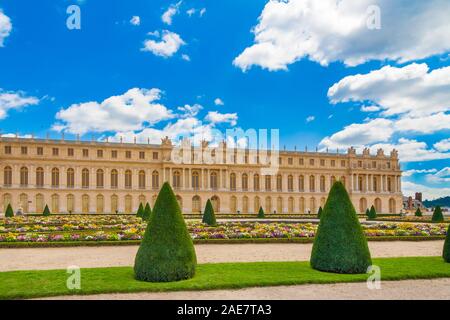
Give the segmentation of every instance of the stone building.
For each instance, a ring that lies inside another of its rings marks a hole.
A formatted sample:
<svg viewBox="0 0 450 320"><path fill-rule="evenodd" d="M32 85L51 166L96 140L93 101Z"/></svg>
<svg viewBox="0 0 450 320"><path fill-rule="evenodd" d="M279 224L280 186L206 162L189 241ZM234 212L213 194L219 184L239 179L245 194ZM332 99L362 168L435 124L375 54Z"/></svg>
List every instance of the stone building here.
<svg viewBox="0 0 450 320"><path fill-rule="evenodd" d="M41 213L47 203L52 213L134 213L141 202L149 202L152 208L159 189L164 181L169 181L174 189L183 212L187 214L200 212L210 197L217 213L256 213L261 205L269 213L316 213L319 207L324 205L328 193L333 182L339 179L344 183L358 212L363 212L373 204L380 213L398 213L402 208L401 177L397 151L393 150L388 156L380 148L374 156L366 149L360 155L352 147L345 153L284 151L274 152L227 148L224 142L216 148L209 147L206 142L199 147L193 147L185 140L182 148L175 147L167 137L159 145L149 144L38 139L8 138L2 137L0 141L0 207L4 215L7 204L11 204L15 212L20 209L25 213Z"/></svg>

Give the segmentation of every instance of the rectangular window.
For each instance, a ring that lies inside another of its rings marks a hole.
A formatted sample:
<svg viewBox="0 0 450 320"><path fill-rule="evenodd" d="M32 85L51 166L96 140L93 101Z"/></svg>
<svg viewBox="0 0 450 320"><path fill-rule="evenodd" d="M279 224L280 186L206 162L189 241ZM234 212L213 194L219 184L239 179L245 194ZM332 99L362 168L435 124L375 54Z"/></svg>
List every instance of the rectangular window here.
<svg viewBox="0 0 450 320"><path fill-rule="evenodd" d="M299 158L299 165L304 165L304 159L303 158Z"/></svg>
<svg viewBox="0 0 450 320"><path fill-rule="evenodd" d="M99 158L103 158L103 150L97 150L97 157Z"/></svg>
<svg viewBox="0 0 450 320"><path fill-rule="evenodd" d="M376 166L376 161L373 161L372 164L372 168L374 168L375 170Z"/></svg>
<svg viewBox="0 0 450 320"><path fill-rule="evenodd" d="M288 164L291 165L293 164L293 158L288 158Z"/></svg>
<svg viewBox="0 0 450 320"><path fill-rule="evenodd" d="M126 150L125 155L127 159L131 159L131 151L127 151Z"/></svg>
<svg viewBox="0 0 450 320"><path fill-rule="evenodd" d="M12 149L11 146L5 146L5 154L11 154L12 153Z"/></svg>
<svg viewBox="0 0 450 320"><path fill-rule="evenodd" d="M83 149L83 153L82 151L83 155L83 157L88 157L89 155L89 150L87 149Z"/></svg>
<svg viewBox="0 0 450 320"><path fill-rule="evenodd" d="M345 160L341 160L341 167L345 167L346 165Z"/></svg>
<svg viewBox="0 0 450 320"><path fill-rule="evenodd" d="M281 166L282 162L282 158L280 156L278 159L278 162Z"/></svg>
<svg viewBox="0 0 450 320"><path fill-rule="evenodd" d="M158 152L153 152L153 160L157 160L158 158Z"/></svg>
<svg viewBox="0 0 450 320"><path fill-rule="evenodd" d="M145 159L145 152L141 151L139 153L139 159Z"/></svg>
<svg viewBox="0 0 450 320"><path fill-rule="evenodd" d="M74 155L74 149L72 148L68 148L67 153L67 154L69 157L73 157Z"/></svg>
<svg viewBox="0 0 450 320"><path fill-rule="evenodd" d="M335 160L331 160L331 167L335 167L336 163L335 165Z"/></svg>
<svg viewBox="0 0 450 320"><path fill-rule="evenodd" d="M362 166L362 161L358 161L358 167L361 168Z"/></svg>
<svg viewBox="0 0 450 320"><path fill-rule="evenodd" d="M321 158L320 163L321 166L325 166L325 161L326 160L322 159Z"/></svg>
<svg viewBox="0 0 450 320"><path fill-rule="evenodd" d="M313 166L314 166L314 159L310 159L309 162L310 165Z"/></svg>
<svg viewBox="0 0 450 320"><path fill-rule="evenodd" d="M389 162L387 162L387 168L390 169L391 167L391 163Z"/></svg>
<svg viewBox="0 0 450 320"><path fill-rule="evenodd" d="M112 150L111 153L111 157L115 159L116 157L117 159L117 150Z"/></svg>
<svg viewBox="0 0 450 320"><path fill-rule="evenodd" d="M21 154L23 155L27 155L27 149L28 151L27 147L21 147Z"/></svg>
<svg viewBox="0 0 450 320"><path fill-rule="evenodd" d="M57 148L52 148L52 155L54 156L58 156L59 154L59 149Z"/></svg>
<svg viewBox="0 0 450 320"><path fill-rule="evenodd" d="M37 155L43 155L43 147L37 147Z"/></svg>

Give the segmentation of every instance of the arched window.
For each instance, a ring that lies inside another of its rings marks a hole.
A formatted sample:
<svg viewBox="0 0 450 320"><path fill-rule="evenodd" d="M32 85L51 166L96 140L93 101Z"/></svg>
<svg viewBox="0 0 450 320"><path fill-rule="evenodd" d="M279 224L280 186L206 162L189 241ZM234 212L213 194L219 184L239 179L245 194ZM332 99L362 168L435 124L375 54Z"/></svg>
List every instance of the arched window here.
<svg viewBox="0 0 450 320"><path fill-rule="evenodd" d="M363 177L359 176L358 179L358 191L363 191Z"/></svg>
<svg viewBox="0 0 450 320"><path fill-rule="evenodd" d="M330 186L334 186L333 185L336 181L336 177L335 176L331 176L330 181Z"/></svg>
<svg viewBox="0 0 450 320"><path fill-rule="evenodd" d="M59 195L57 194L53 194L51 197L51 212L57 214L55 213L59 213Z"/></svg>
<svg viewBox="0 0 450 320"><path fill-rule="evenodd" d="M132 213L132 196L130 195L126 195L125 198L125 213L128 214Z"/></svg>
<svg viewBox="0 0 450 320"><path fill-rule="evenodd" d="M376 177L373 177L373 190L374 192L378 192L379 191L378 184L378 177L374 176Z"/></svg>
<svg viewBox="0 0 450 320"><path fill-rule="evenodd" d="M305 198L301 197L299 201L299 208L300 214L304 214L305 212Z"/></svg>
<svg viewBox="0 0 450 320"><path fill-rule="evenodd" d="M325 188L325 178L326 177L322 176L320 178L320 190L321 192L325 192L326 191Z"/></svg>
<svg viewBox="0 0 450 320"><path fill-rule="evenodd" d="M260 176L257 174L255 174L254 177L254 191L259 191L260 189ZM258 209L259 211L259 208Z"/></svg>
<svg viewBox="0 0 450 320"><path fill-rule="evenodd" d="M132 186L132 171L130 170L126 170L125 173L125 188L130 189Z"/></svg>
<svg viewBox="0 0 450 320"><path fill-rule="evenodd" d="M84 194L83 196L82 194L82 213L89 213L90 202L89 195Z"/></svg>
<svg viewBox="0 0 450 320"><path fill-rule="evenodd" d="M294 176L290 175L288 177L288 190L289 192L293 192L294 187L293 184L293 177Z"/></svg>
<svg viewBox="0 0 450 320"><path fill-rule="evenodd" d="M277 187L277 191L282 191L282 175L277 175L276 183Z"/></svg>
<svg viewBox="0 0 450 320"><path fill-rule="evenodd" d="M82 188L89 188L89 170L85 168L85 169L82 170Z"/></svg>
<svg viewBox="0 0 450 320"><path fill-rule="evenodd" d="M271 191L271 177L270 175L266 175L265 178L265 190L267 191Z"/></svg>
<svg viewBox="0 0 450 320"><path fill-rule="evenodd" d="M198 190L199 188L199 175L198 171L193 171L192 174L192 187L194 190Z"/></svg>
<svg viewBox="0 0 450 320"><path fill-rule="evenodd" d="M201 201L200 197L196 195L192 199L192 211L193 213L197 213L201 212Z"/></svg>
<svg viewBox="0 0 450 320"><path fill-rule="evenodd" d="M288 212L289 214L293 214L294 212L294 199L293 197L289 197L288 202Z"/></svg>
<svg viewBox="0 0 450 320"><path fill-rule="evenodd" d="M210 177L210 185L211 189L216 190L217 190L218 186L218 177L217 172L211 172Z"/></svg>
<svg viewBox="0 0 450 320"><path fill-rule="evenodd" d="M346 186L346 178L343 176L341 176L340 180L344 186L345 188Z"/></svg>
<svg viewBox="0 0 450 320"><path fill-rule="evenodd" d="M326 202L326 198L324 197L323 196L320 200L320 205L323 209L324 207Z"/></svg>
<svg viewBox="0 0 450 320"><path fill-rule="evenodd" d="M20 184L23 188L24 187L28 186L28 168L26 167L22 167L20 170Z"/></svg>
<svg viewBox="0 0 450 320"><path fill-rule="evenodd" d="M231 196L230 201L230 212L234 214L235 213L237 213L237 198L235 196Z"/></svg>
<svg viewBox="0 0 450 320"><path fill-rule="evenodd" d="M152 188L155 190L159 189L159 175L158 170L157 172L156 170L152 172Z"/></svg>
<svg viewBox="0 0 450 320"><path fill-rule="evenodd" d="M8 166L4 168L4 185L7 186L11 186L12 184L12 168L9 166Z"/></svg>
<svg viewBox="0 0 450 320"><path fill-rule="evenodd" d="M146 202L146 196L144 195L140 195L139 198L139 203L143 205L145 208Z"/></svg>
<svg viewBox="0 0 450 320"><path fill-rule="evenodd" d="M265 212L267 213L271 213L272 211L272 201L271 197L266 197L265 202Z"/></svg>
<svg viewBox="0 0 450 320"><path fill-rule="evenodd" d="M389 213L393 214L396 213L396 203L395 199L391 198L389 201Z"/></svg>
<svg viewBox="0 0 450 320"><path fill-rule="evenodd" d="M112 195L111 198L111 213L116 214L114 213L118 213L118 196L116 195Z"/></svg>
<svg viewBox="0 0 450 320"><path fill-rule="evenodd" d="M235 173L231 173L230 176L230 190L236 190L236 175Z"/></svg>
<svg viewBox="0 0 450 320"><path fill-rule="evenodd" d="M103 188L104 186L104 171L102 169L98 169L96 173L96 182L97 188Z"/></svg>
<svg viewBox="0 0 450 320"><path fill-rule="evenodd" d="M377 213L382 213L382 203L380 198L376 198L374 202L374 206Z"/></svg>
<svg viewBox="0 0 450 320"><path fill-rule="evenodd" d="M104 212L104 196L100 194L96 196L96 210L97 214L103 214Z"/></svg>
<svg viewBox="0 0 450 320"><path fill-rule="evenodd" d="M68 194L66 198L67 204L67 212L69 213L73 213L75 210L74 203L75 205L74 196L75 195L69 194Z"/></svg>
<svg viewBox="0 0 450 320"><path fill-rule="evenodd" d="M283 214L283 199L280 197L278 197L277 200L277 213L281 214L282 212Z"/></svg>
<svg viewBox="0 0 450 320"><path fill-rule="evenodd" d="M26 213L30 210L27 209L29 208L28 203L28 195L23 193L19 196L20 207L21 206L23 212Z"/></svg>
<svg viewBox="0 0 450 320"><path fill-rule="evenodd" d="M361 213L365 213L366 209L368 208L367 206L367 202L366 198L361 198L359 202L359 212Z"/></svg>
<svg viewBox="0 0 450 320"><path fill-rule="evenodd" d="M391 177L387 177L387 188L388 192L393 192L393 185Z"/></svg>
<svg viewBox="0 0 450 320"><path fill-rule="evenodd" d="M315 192L315 177L314 175L310 175L310 179L309 177L310 181L309 181L310 183L310 192Z"/></svg>
<svg viewBox="0 0 450 320"><path fill-rule="evenodd" d="M140 170L138 176L139 189L145 189L146 185L146 175L144 170Z"/></svg>
<svg viewBox="0 0 450 320"><path fill-rule="evenodd" d="M178 189L181 187L181 176L180 171L175 171L173 174L173 188Z"/></svg>
<svg viewBox="0 0 450 320"><path fill-rule="evenodd" d="M176 197L178 204L180 208L180 210L183 210L183 204L182 197L178 195Z"/></svg>
<svg viewBox="0 0 450 320"><path fill-rule="evenodd" d="M220 211L220 200L218 196L213 196L211 199L211 203L215 212L215 213L219 213Z"/></svg>
<svg viewBox="0 0 450 320"><path fill-rule="evenodd" d="M311 197L310 200L310 213L313 214L317 214L316 203L316 201L314 197Z"/></svg>
<svg viewBox="0 0 450 320"><path fill-rule="evenodd" d="M261 202L259 197L257 195L254 199L254 213L258 214L256 213L258 213L261 206Z"/></svg>
<svg viewBox="0 0 450 320"><path fill-rule="evenodd" d="M37 194L35 197L36 208L36 212L38 213L42 213L44 209L44 196L41 194Z"/></svg>
<svg viewBox="0 0 450 320"><path fill-rule="evenodd" d="M242 213L248 213L249 211L249 200L247 196L244 196L242 199Z"/></svg>
<svg viewBox="0 0 450 320"><path fill-rule="evenodd" d="M118 188L118 171L116 169L112 169L114 170L111 170L111 188L115 189Z"/></svg>
<svg viewBox="0 0 450 320"><path fill-rule="evenodd" d="M44 169L41 167L40 167L36 169L36 186L39 187L43 187L44 185Z"/></svg>
<svg viewBox="0 0 450 320"><path fill-rule="evenodd" d="M75 181L74 176L75 176L74 171L74 169L70 168L68 169L67 170L67 188L74 188Z"/></svg>
<svg viewBox="0 0 450 320"><path fill-rule="evenodd" d="M299 177L299 190L300 192L304 192L305 190L305 182L304 177L305 176L301 175Z"/></svg>
<svg viewBox="0 0 450 320"><path fill-rule="evenodd" d="M12 200L11 194L7 193L6 192L3 196L3 203L4 209L3 207L3 212L5 212L9 204L11 204Z"/></svg>
<svg viewBox="0 0 450 320"><path fill-rule="evenodd" d="M242 176L242 189L243 191L247 191L248 189L248 175L244 173Z"/></svg>
<svg viewBox="0 0 450 320"><path fill-rule="evenodd" d="M60 183L59 182L59 169L57 168L53 168L52 170L51 183L53 188L58 188Z"/></svg>

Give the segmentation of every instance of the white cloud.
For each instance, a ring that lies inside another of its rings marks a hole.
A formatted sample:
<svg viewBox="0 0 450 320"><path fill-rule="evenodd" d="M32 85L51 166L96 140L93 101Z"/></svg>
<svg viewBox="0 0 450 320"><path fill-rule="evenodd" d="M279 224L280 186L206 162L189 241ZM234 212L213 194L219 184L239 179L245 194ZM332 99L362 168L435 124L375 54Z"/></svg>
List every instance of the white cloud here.
<svg viewBox="0 0 450 320"><path fill-rule="evenodd" d="M434 144L434 147L438 150L442 152L449 151L450 151L450 138L446 139L444 139Z"/></svg>
<svg viewBox="0 0 450 320"><path fill-rule="evenodd" d="M190 17L195 14L196 10L195 8L191 8L187 10L186 13L189 17Z"/></svg>
<svg viewBox="0 0 450 320"><path fill-rule="evenodd" d="M9 91L4 91L0 88L0 120L6 118L9 110L19 110L23 108L28 106L37 105L40 101L37 97L28 96L22 91L13 92Z"/></svg>
<svg viewBox="0 0 450 320"><path fill-rule="evenodd" d="M206 8L202 8L201 10L200 8L199 15L201 18L206 12Z"/></svg>
<svg viewBox="0 0 450 320"><path fill-rule="evenodd" d="M33 136L30 134L21 135L19 134L8 133L6 134L2 134L1 137L10 138L17 138L15 137L26 139L31 139Z"/></svg>
<svg viewBox="0 0 450 320"><path fill-rule="evenodd" d="M220 106L224 105L224 103L222 99L218 98L217 97L214 101L214 104L218 106L220 105Z"/></svg>
<svg viewBox="0 0 450 320"><path fill-rule="evenodd" d="M3 47L4 45L4 39L8 37L10 34L12 30L12 26L11 19L3 13L3 12L0 8L0 47Z"/></svg>
<svg viewBox="0 0 450 320"><path fill-rule="evenodd" d="M403 171L402 176L405 177L409 177L415 174L436 173L434 172L437 172L437 169L413 169L409 170Z"/></svg>
<svg viewBox="0 0 450 320"><path fill-rule="evenodd" d="M446 167L435 173L433 174L428 174L426 177L427 181L434 183L443 183L450 182L450 167Z"/></svg>
<svg viewBox="0 0 450 320"><path fill-rule="evenodd" d="M206 13L206 8L199 9L191 8L187 10L186 13L189 17L191 17L198 12L198 16L201 17Z"/></svg>
<svg viewBox="0 0 450 320"><path fill-rule="evenodd" d="M434 188L419 184L407 181L402 181L402 190L405 196L412 196L414 197L415 192L422 192L423 194L423 198L429 200L447 196L450 194L450 188Z"/></svg>
<svg viewBox="0 0 450 320"><path fill-rule="evenodd" d="M173 20L173 17L177 14L179 13L179 7L181 6L182 2L183 1L179 1L178 3L170 5L168 9L164 12L161 18L164 23L168 25L171 25Z"/></svg>
<svg viewBox="0 0 450 320"><path fill-rule="evenodd" d="M191 60L189 55L185 54L183 54L182 53L181 58L186 61L190 61Z"/></svg>
<svg viewBox="0 0 450 320"><path fill-rule="evenodd" d="M380 110L380 108L376 106L362 106L360 110L363 112L376 112Z"/></svg>
<svg viewBox="0 0 450 320"><path fill-rule="evenodd" d="M141 22L140 19L140 17L138 16L133 16L130 21L130 25L131 24L135 26L139 26Z"/></svg>
<svg viewBox="0 0 450 320"><path fill-rule="evenodd" d="M311 122L315 120L315 116L309 116L306 118L306 122L308 123Z"/></svg>
<svg viewBox="0 0 450 320"><path fill-rule="evenodd" d="M203 108L202 106L198 104L190 105L187 104L183 106L177 108L178 110L183 112L184 113L184 117L195 117Z"/></svg>
<svg viewBox="0 0 450 320"><path fill-rule="evenodd" d="M223 123L228 123L234 126L238 123L237 122L238 117L236 113L229 113L223 114L216 111L210 111L204 119L214 124Z"/></svg>
<svg viewBox="0 0 450 320"><path fill-rule="evenodd" d="M179 49L183 45L185 45L185 43L177 33L171 32L167 30L163 30L160 41L152 40L146 40L144 43L144 48L140 49L143 51L147 51L151 52L156 55L166 58L173 56ZM154 32L148 35L153 35L159 37L159 33Z"/></svg>
<svg viewBox="0 0 450 320"><path fill-rule="evenodd" d="M94 101L70 105L67 109L63 109L56 114L56 118L59 122L54 125L53 129L60 131L63 130L69 132L82 134L90 132L126 131L143 129L146 124L151 125L173 117L172 112L163 105L157 102L161 97L161 91L158 89L147 89L133 88L121 95L109 97L100 103Z"/></svg>
<svg viewBox="0 0 450 320"><path fill-rule="evenodd" d="M255 36L253 45L247 48L234 60L234 64L245 71L255 65L270 70L287 69L287 66L303 58L307 58L323 65L336 61L342 61L349 66L355 66L371 60L391 60L403 63L444 53L450 50L450 25L447 20L450 15L450 3L446 0L412 1L406 0L379 0L375 3L371 0L320 0L272 0L267 2L258 20L258 24L252 30ZM367 28L367 22L373 15L367 10L373 3L381 7L381 29Z"/></svg>

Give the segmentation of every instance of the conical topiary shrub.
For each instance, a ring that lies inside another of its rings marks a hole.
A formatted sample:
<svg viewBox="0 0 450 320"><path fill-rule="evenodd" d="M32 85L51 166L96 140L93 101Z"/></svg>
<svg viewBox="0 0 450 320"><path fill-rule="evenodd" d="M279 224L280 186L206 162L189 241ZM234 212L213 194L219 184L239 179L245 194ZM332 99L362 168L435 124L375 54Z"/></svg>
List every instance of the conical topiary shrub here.
<svg viewBox="0 0 450 320"><path fill-rule="evenodd" d="M265 213L262 207L260 207L258 213L258 218L265 218Z"/></svg>
<svg viewBox="0 0 450 320"><path fill-rule="evenodd" d="M194 276L197 262L196 255L192 240L187 228L174 192L167 181L162 187L156 201L141 244L136 255L134 267L135 277L138 280L153 282L163 282L176 281L190 278Z"/></svg>
<svg viewBox="0 0 450 320"><path fill-rule="evenodd" d="M143 220L148 222L150 218L152 211L148 202L147 201L145 208L144 207L142 218Z"/></svg>
<svg viewBox="0 0 450 320"><path fill-rule="evenodd" d="M140 203L139 206L136 216L142 218L143 218L144 212L144 208L142 203Z"/></svg>
<svg viewBox="0 0 450 320"><path fill-rule="evenodd" d="M355 210L347 192L342 182L338 181L333 184L324 207L312 250L310 262L312 268L322 271L353 274L354 273L365 273L371 264L371 257L367 242Z"/></svg>
<svg viewBox="0 0 450 320"><path fill-rule="evenodd" d="M370 213L370 211L368 207L365 212L366 216L369 217Z"/></svg>
<svg viewBox="0 0 450 320"><path fill-rule="evenodd" d="M11 204L8 204L5 212L5 217L14 217L14 214Z"/></svg>
<svg viewBox="0 0 450 320"><path fill-rule="evenodd" d="M322 214L323 210L321 206L320 205L318 212L318 219L321 219Z"/></svg>
<svg viewBox="0 0 450 320"><path fill-rule="evenodd" d="M50 216L50 214L51 214L49 209L48 206L49 205L45 205L44 211L43 212L43 216Z"/></svg>
<svg viewBox="0 0 450 320"><path fill-rule="evenodd" d="M442 211L440 207L441 206L436 206L435 210L434 210L432 218L432 222L437 223L444 222L444 219Z"/></svg>
<svg viewBox="0 0 450 320"><path fill-rule="evenodd" d="M422 213L420 209L421 208L417 208L417 210L415 212L415 216L418 217L422 217Z"/></svg>
<svg viewBox="0 0 450 320"><path fill-rule="evenodd" d="M443 257L445 261L446 262L450 263L450 224L448 229L446 237L443 250Z"/></svg>
<svg viewBox="0 0 450 320"><path fill-rule="evenodd" d="M369 212L368 217L370 219L376 219L377 217L377 213L375 207L372 205Z"/></svg>
<svg viewBox="0 0 450 320"><path fill-rule="evenodd" d="M214 226L217 225L214 210L211 202L209 198L206 203L206 204L202 220L202 222L210 226Z"/></svg>

